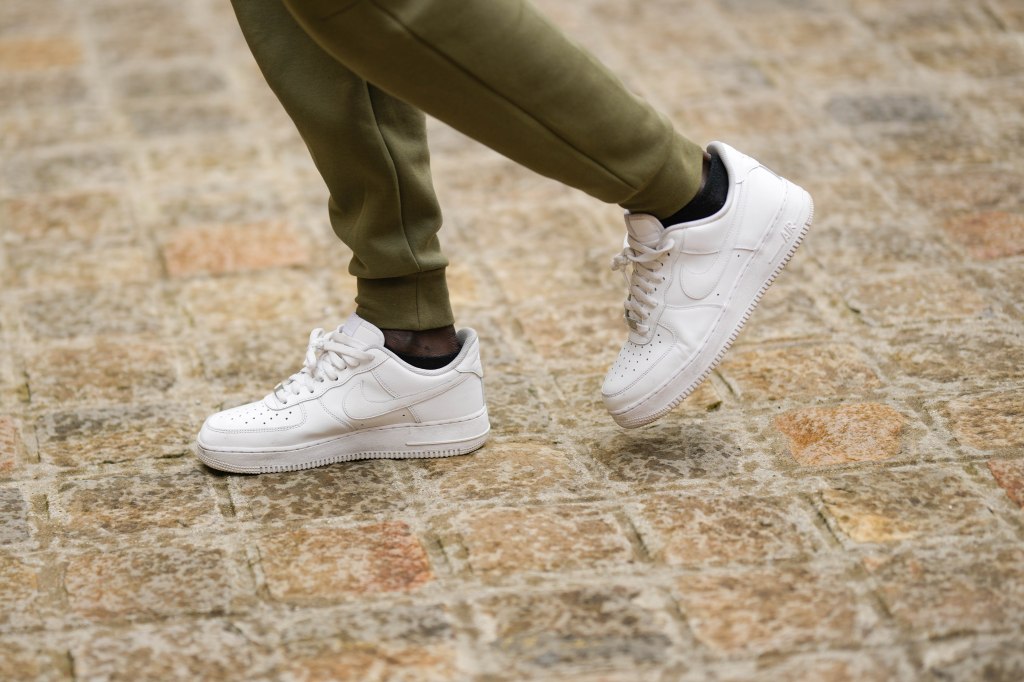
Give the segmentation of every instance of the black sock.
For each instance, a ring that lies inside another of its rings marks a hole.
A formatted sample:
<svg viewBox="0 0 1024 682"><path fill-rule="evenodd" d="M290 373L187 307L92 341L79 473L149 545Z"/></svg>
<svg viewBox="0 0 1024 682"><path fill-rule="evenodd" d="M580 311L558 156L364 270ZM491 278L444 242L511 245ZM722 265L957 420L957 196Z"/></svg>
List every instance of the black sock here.
<svg viewBox="0 0 1024 682"><path fill-rule="evenodd" d="M461 350L450 354L439 356L419 356L403 354L396 351L392 351L395 355L408 364L421 369L438 369L444 367L452 362L459 354Z"/></svg>
<svg viewBox="0 0 1024 682"><path fill-rule="evenodd" d="M668 227L679 223L702 219L717 213L724 206L728 194L729 184L728 173L720 157L712 152L709 167L708 175L703 187L689 203L671 216L661 219L663 226Z"/></svg>

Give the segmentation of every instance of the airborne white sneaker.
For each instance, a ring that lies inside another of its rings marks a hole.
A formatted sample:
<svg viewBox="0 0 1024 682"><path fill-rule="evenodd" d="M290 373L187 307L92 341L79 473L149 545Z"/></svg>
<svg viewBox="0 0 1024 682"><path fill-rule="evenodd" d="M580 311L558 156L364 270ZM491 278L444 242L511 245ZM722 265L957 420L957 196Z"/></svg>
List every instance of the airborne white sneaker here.
<svg viewBox="0 0 1024 682"><path fill-rule="evenodd" d="M631 429L659 419L690 394L717 365L766 290L791 257L813 220L813 203L808 192L772 172L753 159L718 141L708 147L720 156L729 175L729 189L725 205L714 216L665 228L653 215L626 214L627 236L623 252L613 260L613 269L632 268L627 277L629 292L625 305L625 318L630 329L628 339L605 379L602 390L605 405L617 423Z"/></svg>
<svg viewBox="0 0 1024 682"><path fill-rule="evenodd" d="M353 314L344 325L329 333L319 329L312 331L303 369L280 384L262 400L214 414L206 420L197 438L197 456L211 468L240 473L262 473L298 470L355 459L441 457L468 453L484 445L490 429L484 398L478 336L469 328L457 333L463 347L455 360L443 369L425 370L410 366L384 347L384 336L378 328Z"/></svg>

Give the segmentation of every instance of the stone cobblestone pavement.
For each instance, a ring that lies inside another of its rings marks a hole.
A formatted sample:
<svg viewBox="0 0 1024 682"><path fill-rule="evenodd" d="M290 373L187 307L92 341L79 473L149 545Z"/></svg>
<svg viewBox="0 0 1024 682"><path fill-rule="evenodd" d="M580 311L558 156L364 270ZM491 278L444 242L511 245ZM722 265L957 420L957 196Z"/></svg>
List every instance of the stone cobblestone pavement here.
<svg viewBox="0 0 1024 682"><path fill-rule="evenodd" d="M293 129L259 76L224 0L5 0L0 7L0 280L0 679L581 680L1021 680L1024 673L1024 8L1017 0L543 0L542 7L697 140L725 139L807 186L817 199L819 222L719 370L677 412L635 433L617 429L600 406L598 385L622 338L620 279L606 267L622 238L620 212L519 168L438 123L430 126L457 315L481 332L495 436L478 454L446 460L355 463L287 475L224 476L203 468L189 450L206 413L258 397L298 367L309 328L337 324L352 308L346 253L326 224L324 189Z"/></svg>

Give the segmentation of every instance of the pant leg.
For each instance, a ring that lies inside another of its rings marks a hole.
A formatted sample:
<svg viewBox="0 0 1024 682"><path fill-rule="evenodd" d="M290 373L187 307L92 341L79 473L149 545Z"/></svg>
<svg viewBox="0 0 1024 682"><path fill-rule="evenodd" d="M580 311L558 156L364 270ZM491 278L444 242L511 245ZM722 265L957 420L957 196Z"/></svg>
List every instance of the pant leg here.
<svg viewBox="0 0 1024 682"><path fill-rule="evenodd" d="M296 125L330 191L329 214L333 230L355 253L348 269L358 280L358 314L381 328L430 329L453 323L445 277L446 260L437 238L442 216L432 186L423 112L371 85L325 52L300 28L280 0L231 0L242 31L265 78Z"/></svg>
<svg viewBox="0 0 1024 682"><path fill-rule="evenodd" d="M533 170L580 189L604 201L619 204L631 210L668 216L686 204L699 188L703 160L701 148L676 133L667 119L633 94L594 57L570 41L525 0L283 0L299 22L323 48L362 77Z"/></svg>

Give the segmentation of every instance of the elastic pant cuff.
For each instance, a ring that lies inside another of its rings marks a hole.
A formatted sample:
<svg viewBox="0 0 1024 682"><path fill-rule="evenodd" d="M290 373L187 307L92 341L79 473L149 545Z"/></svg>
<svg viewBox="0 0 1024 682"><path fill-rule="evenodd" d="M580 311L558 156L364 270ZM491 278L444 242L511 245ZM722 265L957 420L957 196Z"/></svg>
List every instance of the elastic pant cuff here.
<svg viewBox="0 0 1024 682"><path fill-rule="evenodd" d="M442 327L454 324L454 317L450 302L444 268L394 278L373 279L357 278L357 315L382 329L412 330L417 331Z"/></svg>
<svg viewBox="0 0 1024 682"><path fill-rule="evenodd" d="M644 186L626 200L620 203L622 207L634 213L647 213L659 218L670 216L686 205L696 196L702 182L704 151L701 147L675 133L672 142L672 147L664 164Z"/></svg>

